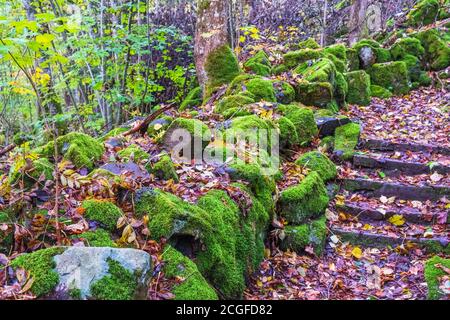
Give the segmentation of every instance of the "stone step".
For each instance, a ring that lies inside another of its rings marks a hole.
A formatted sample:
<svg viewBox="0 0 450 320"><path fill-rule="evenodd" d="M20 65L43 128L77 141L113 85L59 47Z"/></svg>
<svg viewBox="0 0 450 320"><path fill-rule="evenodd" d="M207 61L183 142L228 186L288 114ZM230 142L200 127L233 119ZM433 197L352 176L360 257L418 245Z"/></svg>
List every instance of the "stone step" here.
<svg viewBox="0 0 450 320"><path fill-rule="evenodd" d="M418 238L407 236L403 237L383 234L378 234L370 231L360 230L347 230L338 226L331 226L330 231L333 234L339 237L340 241L344 242L348 242L354 245L365 247L384 248L389 246L393 248L410 243L415 244L427 250L427 252L434 253L443 252L447 254L450 253L449 239L445 237L423 238Z"/></svg>
<svg viewBox="0 0 450 320"><path fill-rule="evenodd" d="M431 166L422 163L416 162L410 162L398 160L383 158L378 159L367 155L356 154L353 158L353 163L356 167L375 168L403 173L407 175L413 175L428 174L436 172L440 174L450 174L450 167L444 165L438 164Z"/></svg>
<svg viewBox="0 0 450 320"><path fill-rule="evenodd" d="M417 186L398 183L390 183L364 179L340 179L342 187L346 190L351 192L360 191L364 191L365 196L375 197L379 197L383 196L390 197L394 196L406 200L414 200L425 201L427 200L436 201L444 197L450 198L450 187L446 186Z"/></svg>
<svg viewBox="0 0 450 320"><path fill-rule="evenodd" d="M405 143L400 143L382 140L372 139L361 139L359 143L359 148L364 149L384 151L398 151L403 152L407 151L416 152L420 152L437 153L445 155L450 155L450 147L443 146L439 146L427 144Z"/></svg>
<svg viewBox="0 0 450 320"><path fill-rule="evenodd" d="M358 218L359 221L386 221L390 218L395 215L401 215L407 222L417 224L426 225L430 225L436 223L437 219L437 214L431 214L431 219L427 219L427 217L419 210L415 208L404 208L396 210L391 209L387 209L383 212L379 210L371 208L367 205L362 203L354 204L345 203L343 204L336 204L336 208L338 212L342 212L344 213Z"/></svg>

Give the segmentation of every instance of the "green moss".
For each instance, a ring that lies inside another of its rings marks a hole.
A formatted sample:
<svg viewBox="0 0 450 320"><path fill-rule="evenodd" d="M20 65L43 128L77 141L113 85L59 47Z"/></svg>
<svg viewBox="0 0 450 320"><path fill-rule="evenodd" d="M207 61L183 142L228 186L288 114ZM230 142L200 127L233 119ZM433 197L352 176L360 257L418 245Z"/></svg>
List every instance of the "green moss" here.
<svg viewBox="0 0 450 320"><path fill-rule="evenodd" d="M342 61L347 61L347 49L345 45L341 44L335 44L324 48L324 52L327 53L332 54Z"/></svg>
<svg viewBox="0 0 450 320"><path fill-rule="evenodd" d="M416 27L430 24L435 22L439 17L440 5L439 0L423 0L418 2L408 14L407 17L407 21L408 25Z"/></svg>
<svg viewBox="0 0 450 320"><path fill-rule="evenodd" d="M320 48L320 45L312 38L307 38L309 39L300 42L299 44L299 48L302 49L316 49Z"/></svg>
<svg viewBox="0 0 450 320"><path fill-rule="evenodd" d="M82 202L82 206L85 210L84 216L89 220L98 222L107 230L111 232L115 230L117 221L123 214L120 208L119 208L111 202L99 200L86 200Z"/></svg>
<svg viewBox="0 0 450 320"><path fill-rule="evenodd" d="M324 216L320 218L309 223L304 224L296 226L287 226L284 231L285 231L285 238L282 242L281 247L285 250L290 249L298 253L303 253L307 246L312 246L315 254L319 256L321 255L325 247L327 231L326 224L326 217Z"/></svg>
<svg viewBox="0 0 450 320"><path fill-rule="evenodd" d="M387 99L391 97L392 97L392 93L388 90L380 86L376 85L371 85L370 87L371 95L374 97L382 98L383 99Z"/></svg>
<svg viewBox="0 0 450 320"><path fill-rule="evenodd" d="M336 128L335 133L334 152L339 153L342 159L347 160L352 158L356 147L359 141L360 129L360 125L355 123L350 123L343 126Z"/></svg>
<svg viewBox="0 0 450 320"><path fill-rule="evenodd" d="M98 300L132 300L138 286L137 276L135 275L125 268L118 262L112 259L108 258L109 274L92 284L90 290L93 297Z"/></svg>
<svg viewBox="0 0 450 320"><path fill-rule="evenodd" d="M321 50L311 49L300 49L302 50L292 51L287 53L283 55L283 57L284 65L289 69L291 69L306 61L318 59L318 58L322 57L322 52Z"/></svg>
<svg viewBox="0 0 450 320"><path fill-rule="evenodd" d="M82 298L82 293L80 289L76 288L70 288L68 292L70 297L75 300L81 300Z"/></svg>
<svg viewBox="0 0 450 320"><path fill-rule="evenodd" d="M196 87L190 91L186 97L180 105L179 110L183 111L189 108L202 105L203 98L202 91L201 87Z"/></svg>
<svg viewBox="0 0 450 320"><path fill-rule="evenodd" d="M307 175L307 176L300 184L288 188L281 193L278 205L280 215L286 218L287 221L291 224L299 224L305 222L307 219L317 217L324 213L329 201L324 183L317 172L313 171Z"/></svg>
<svg viewBox="0 0 450 320"><path fill-rule="evenodd" d="M257 101L262 101L260 100L271 102L276 102L275 91L273 87L272 83L270 80L266 80L257 78L256 79L252 79L246 82L246 86L248 91L252 93L255 97L254 100Z"/></svg>
<svg viewBox="0 0 450 320"><path fill-rule="evenodd" d="M195 119L181 118L181 117L174 120L167 129L163 138L163 140L170 139L173 132L178 129L183 129L187 131L191 136L192 141L198 139L202 142L203 148L208 145L211 137L211 132L207 125L202 122L202 121Z"/></svg>
<svg viewBox="0 0 450 320"><path fill-rule="evenodd" d="M333 85L336 73L336 68L334 64L330 59L326 58L322 58L311 65L307 63L304 63L298 66L294 71L295 72L302 75L304 79L310 82L329 82Z"/></svg>
<svg viewBox="0 0 450 320"><path fill-rule="evenodd" d="M445 296L443 292L439 288L440 285L439 278L447 275L445 271L440 268L436 267L437 263L447 268L450 268L450 259L442 258L438 256L435 256L430 259L426 261L424 271L425 279L427 283L428 287L428 299L432 300L436 300L441 298Z"/></svg>
<svg viewBox="0 0 450 320"><path fill-rule="evenodd" d="M420 60L415 56L407 54L403 57L401 61L405 62L405 63L407 67L410 78L412 82L416 82L419 80L422 73Z"/></svg>
<svg viewBox="0 0 450 320"><path fill-rule="evenodd" d="M384 63L390 61L391 61L392 58L389 50L387 49L382 48L380 44L376 41L371 39L363 39L356 43L353 47L354 50L356 50L359 59L361 52L364 48L369 48L372 50L374 59L371 61L367 61L368 65L364 67L367 67L371 67L373 64L378 63ZM360 67L363 67L361 64L361 60L360 63Z"/></svg>
<svg viewBox="0 0 450 320"><path fill-rule="evenodd" d="M106 231L102 229L97 229L94 231L88 231L81 234L76 237L79 239L83 239L85 242L87 246L94 247L117 247L117 246L111 238L110 234Z"/></svg>
<svg viewBox="0 0 450 320"><path fill-rule="evenodd" d="M280 103L287 104L291 103L295 100L296 94L295 90L289 83L282 81L273 81L273 86L275 90L276 101Z"/></svg>
<svg viewBox="0 0 450 320"><path fill-rule="evenodd" d="M334 89L332 85L328 82L306 82L308 81L297 84L296 88L297 100L304 104L308 106L316 106L321 108L325 108L333 101L334 95Z"/></svg>
<svg viewBox="0 0 450 320"><path fill-rule="evenodd" d="M217 294L214 290L208 283L199 271L195 263L175 249L168 245L166 246L162 255L164 262L163 270L166 278L177 280L172 292L175 296L175 300L217 300L218 298ZM181 278L181 284L179 282Z"/></svg>
<svg viewBox="0 0 450 320"><path fill-rule="evenodd" d="M243 92L247 92L246 86L246 82L247 82L252 79L261 79L261 77L260 76L244 73L245 74L240 74L233 79L233 80L228 87L226 91L226 95L232 95L239 94Z"/></svg>
<svg viewBox="0 0 450 320"><path fill-rule="evenodd" d="M297 144L304 146L308 145L318 133L318 129L315 121L313 112L309 109L304 107L300 107L295 105L280 105L279 110L282 114L292 122L296 130L298 140L292 140Z"/></svg>
<svg viewBox="0 0 450 320"><path fill-rule="evenodd" d="M405 37L407 38L402 38L396 41L394 45L390 49L392 57L396 60L400 60L406 56L406 55L410 55L414 56L418 58L422 58L425 53L425 49L423 47L421 43L418 39L411 37Z"/></svg>
<svg viewBox="0 0 450 320"><path fill-rule="evenodd" d="M147 130L147 135L152 138L159 142L162 136L163 132L165 132L173 121L173 118L168 116L162 116L157 119L151 122L148 127ZM195 111L191 111L190 114L193 112Z"/></svg>
<svg viewBox="0 0 450 320"><path fill-rule="evenodd" d="M233 108L241 108L248 104L254 103L255 101L254 99L243 94L235 94L237 95L232 95L224 97L216 106L214 111L217 113L221 113L222 114L226 111Z"/></svg>
<svg viewBox="0 0 450 320"><path fill-rule="evenodd" d="M207 74L208 80L206 93L206 97L210 95L214 89L224 84L230 83L240 72L238 61L232 50L226 45L216 49L208 55L205 65L205 70Z"/></svg>
<svg viewBox="0 0 450 320"><path fill-rule="evenodd" d="M337 72L336 74L335 85L335 90L334 95L335 99L339 106L344 106L345 104L349 89L348 83L345 77L341 72Z"/></svg>
<svg viewBox="0 0 450 320"><path fill-rule="evenodd" d="M322 139L320 143L320 146L325 148L328 153L334 149L334 136L327 136Z"/></svg>
<svg viewBox="0 0 450 320"><path fill-rule="evenodd" d="M422 71L419 76L418 80L417 80L420 85L423 86L430 86L432 83L432 79L427 73L427 72Z"/></svg>
<svg viewBox="0 0 450 320"><path fill-rule="evenodd" d="M138 163L149 160L149 154L140 147L138 145L132 144L126 148L119 151L117 154L123 161L128 162L133 160L134 161Z"/></svg>
<svg viewBox="0 0 450 320"><path fill-rule="evenodd" d="M253 72L258 75L263 76L269 76L271 71L271 64L267 55L263 50L260 50L252 57L247 60L244 64L244 68Z"/></svg>
<svg viewBox="0 0 450 320"><path fill-rule="evenodd" d="M335 55L328 53L329 54L325 54L324 57L332 61L335 66L337 71L342 73L347 71L347 68L346 61L340 59L335 56Z"/></svg>
<svg viewBox="0 0 450 320"><path fill-rule="evenodd" d="M94 166L94 162L100 160L100 159L104 152L104 148L102 144L95 139L85 134L76 132L73 132L57 138L56 140L58 152L64 155L64 158L71 161L76 167L80 168L85 167L91 170ZM54 153L54 143L53 141L35 150L37 152L48 158L53 157Z"/></svg>
<svg viewBox="0 0 450 320"><path fill-rule="evenodd" d="M299 144L299 139L298 135L297 130L293 122L288 118L284 116L283 116L278 119L278 120L277 124L280 132L280 147L282 148L286 148Z"/></svg>
<svg viewBox="0 0 450 320"><path fill-rule="evenodd" d="M418 33L413 36L420 40L422 45L425 49L425 59L427 63L431 69L437 71L442 70L449 66L450 66L450 49L447 45L448 41L446 42L439 34L438 30L434 29L431 29Z"/></svg>
<svg viewBox="0 0 450 320"><path fill-rule="evenodd" d="M337 174L337 170L335 164L324 154L320 152L316 151L312 151L304 154L296 161L296 164L304 166L312 171L316 171L323 180L325 182L332 179L336 178Z"/></svg>
<svg viewBox="0 0 450 320"><path fill-rule="evenodd" d="M405 62L401 61L395 61L386 63L374 64L369 71L370 76L373 84L378 85L387 89L388 89L395 94L405 94L409 92L410 88L408 70Z"/></svg>
<svg viewBox="0 0 450 320"><path fill-rule="evenodd" d="M167 180L173 179L173 181L178 182L179 178L174 165L169 155L165 154L166 155L162 155L160 159L153 165L151 171L154 175L160 179Z"/></svg>
<svg viewBox="0 0 450 320"><path fill-rule="evenodd" d="M278 65L272 68L272 73L275 75L279 75L283 73L288 71L289 69L285 64L282 64Z"/></svg>
<svg viewBox="0 0 450 320"><path fill-rule="evenodd" d="M50 294L55 288L58 285L59 279L58 273L53 270L55 268L55 264L53 257L64 252L64 248L55 247L39 250L32 253L22 255L13 260L10 266L15 269L22 268L29 272L31 276L34 280L30 290L35 295L38 297Z"/></svg>
<svg viewBox="0 0 450 320"><path fill-rule="evenodd" d="M366 105L370 104L371 100L371 90L370 92L371 81L370 77L366 72L362 70L357 70L359 71L354 71L344 74L348 84L348 90L347 101L352 104Z"/></svg>
<svg viewBox="0 0 450 320"><path fill-rule="evenodd" d="M352 71L360 69L360 63L357 50L352 48L347 48L346 52L348 64L347 65L348 70L351 71Z"/></svg>
<svg viewBox="0 0 450 320"><path fill-rule="evenodd" d="M131 128L123 127L119 127L111 130L107 133L98 139L100 143L101 142L104 142L108 140L110 138L118 136L123 133L129 130Z"/></svg>
<svg viewBox="0 0 450 320"><path fill-rule="evenodd" d="M18 170L16 168L17 163L15 163L11 166L8 179L9 183L12 185L16 184L19 180L23 178L25 188L33 186L38 181L42 174L45 178L45 180L53 180L53 176L54 166L47 158L40 158L33 161L31 167L26 170L28 171L23 172L24 167Z"/></svg>
<svg viewBox="0 0 450 320"><path fill-rule="evenodd" d="M239 108L235 107L237 108L231 108L226 110L221 114L223 115L225 119L230 119L235 117L239 117L251 115L253 114L250 110Z"/></svg>

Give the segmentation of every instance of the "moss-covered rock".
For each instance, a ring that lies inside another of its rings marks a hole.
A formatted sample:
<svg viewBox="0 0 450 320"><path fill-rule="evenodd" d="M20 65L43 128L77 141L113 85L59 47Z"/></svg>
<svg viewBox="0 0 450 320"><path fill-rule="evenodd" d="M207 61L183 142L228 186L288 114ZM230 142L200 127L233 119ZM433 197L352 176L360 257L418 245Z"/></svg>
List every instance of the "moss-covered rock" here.
<svg viewBox="0 0 450 320"><path fill-rule="evenodd" d="M347 48L346 50L347 60L347 67L349 71L354 71L359 69L360 65L358 54L358 51L355 49L351 48Z"/></svg>
<svg viewBox="0 0 450 320"><path fill-rule="evenodd" d="M299 44L299 48L302 49L316 49L320 48L320 46L313 38L309 38L305 40L300 42Z"/></svg>
<svg viewBox="0 0 450 320"><path fill-rule="evenodd" d="M371 90L370 92L371 81L370 76L363 70L354 71L344 74L348 84L348 90L347 101L352 104L366 105L370 104L371 100Z"/></svg>
<svg viewBox="0 0 450 320"><path fill-rule="evenodd" d="M425 49L425 60L429 66L430 69L437 71L442 70L449 66L450 66L450 49L447 43L440 35L438 30L434 29L431 29L414 34L414 37L418 38Z"/></svg>
<svg viewBox="0 0 450 320"><path fill-rule="evenodd" d="M317 49L300 49L302 50L292 51L287 53L283 55L283 57L284 65L289 69L295 68L297 66L302 63L310 60L314 60L319 58L322 57L322 51Z"/></svg>
<svg viewBox="0 0 450 320"><path fill-rule="evenodd" d="M176 280L175 284L171 292L175 295L175 300L217 300L218 298L217 293L208 283L199 271L195 263L178 251L169 245L167 245L164 249L162 256L164 263L163 271L166 278Z"/></svg>
<svg viewBox="0 0 450 320"><path fill-rule="evenodd" d="M296 162L296 164L304 166L312 171L316 171L323 180L325 182L333 179L337 177L337 172L336 165L324 154L320 152L316 151L312 151L302 155Z"/></svg>
<svg viewBox="0 0 450 320"><path fill-rule="evenodd" d="M144 150L136 144L132 144L126 148L119 151L117 154L123 161L128 162L132 161L140 163L144 161L148 161L149 159L149 154Z"/></svg>
<svg viewBox="0 0 450 320"><path fill-rule="evenodd" d="M359 60L359 69L366 69L370 68L373 64L378 63L384 63L392 60L392 58L389 50L382 48L380 44L374 40L368 39L363 39L356 43L353 47L354 50L356 50Z"/></svg>
<svg viewBox="0 0 450 320"><path fill-rule="evenodd" d="M172 179L173 181L178 182L179 178L174 165L173 161L172 161L170 156L166 154L165 154L160 157L160 159L152 166L151 171L154 175L160 179L164 180L168 180Z"/></svg>
<svg viewBox="0 0 450 320"><path fill-rule="evenodd" d="M329 53L325 54L324 53L324 57L332 61L335 66L337 71L342 73L347 71L347 66L346 61L342 60L338 58L334 55Z"/></svg>
<svg viewBox="0 0 450 320"><path fill-rule="evenodd" d="M112 240L110 234L105 230L100 228L93 231L88 231L81 234L76 237L76 239L82 240L85 244L86 246L95 247L117 247L116 243Z"/></svg>
<svg viewBox="0 0 450 320"><path fill-rule="evenodd" d="M333 86L328 82L311 82L303 81L296 85L296 92L297 100L304 104L308 106L316 106L322 108L327 108L333 100L334 96L333 92L334 90Z"/></svg>
<svg viewBox="0 0 450 320"><path fill-rule="evenodd" d="M350 123L343 126L338 127L335 131L334 152L344 160L348 160L352 158L354 154L354 151L359 141L360 131L360 125L355 123Z"/></svg>
<svg viewBox="0 0 450 320"><path fill-rule="evenodd" d="M246 83L247 90L253 94L254 96L254 100L257 101L261 101L276 102L275 90L274 90L272 82L269 80L259 79L261 78L256 78L248 81Z"/></svg>
<svg viewBox="0 0 450 320"><path fill-rule="evenodd" d="M335 87L334 96L337 103L340 107L345 105L349 89L349 86L347 80L344 75L340 72L336 73L335 83Z"/></svg>
<svg viewBox="0 0 450 320"><path fill-rule="evenodd" d="M167 129L169 127L173 120L173 118L168 116L161 116L160 118L156 119L150 123L147 129L147 134L158 142L159 142L162 137L162 135Z"/></svg>
<svg viewBox="0 0 450 320"><path fill-rule="evenodd" d="M186 110L186 109L201 105L203 100L203 96L201 87L196 87L190 91L186 97L182 102L180 105L179 110L182 111Z"/></svg>
<svg viewBox="0 0 450 320"><path fill-rule="evenodd" d="M276 101L283 104L287 104L291 103L295 100L296 96L296 93L294 88L289 83L282 81L275 81L274 80L273 85L275 91Z"/></svg>
<svg viewBox="0 0 450 320"><path fill-rule="evenodd" d="M102 136L98 139L100 142L104 142L108 140L109 138L116 137L125 132L129 130L131 128L125 127L119 127L111 130L104 135Z"/></svg>
<svg viewBox="0 0 450 320"><path fill-rule="evenodd" d="M76 132L73 132L57 138L56 140L58 153L63 154L65 159L70 160L76 167L80 168L85 167L89 169L93 169L95 161L99 161L104 152L104 148L102 144L95 139L85 134ZM54 157L54 142L52 141L42 147L36 149L36 152L48 158Z"/></svg>
<svg viewBox="0 0 450 320"><path fill-rule="evenodd" d="M339 59L343 61L347 61L347 50L345 45L343 44L333 44L335 45L331 45L324 48L324 52L327 53L332 54Z"/></svg>
<svg viewBox="0 0 450 320"><path fill-rule="evenodd" d="M272 68L272 74L277 75L279 75L283 73L288 71L290 69L284 64L280 64L275 66Z"/></svg>
<svg viewBox="0 0 450 320"><path fill-rule="evenodd" d="M445 295L439 287L440 285L439 278L448 275L445 271L435 265L441 265L446 268L450 268L450 259L442 258L438 256L434 256L425 263L424 273L425 277L428 287L428 299L435 300L439 299L445 296Z"/></svg>
<svg viewBox="0 0 450 320"><path fill-rule="evenodd" d="M392 93L389 90L377 85L371 85L370 87L371 95L374 97L382 98L383 99L387 99L391 97L392 97Z"/></svg>
<svg viewBox="0 0 450 320"><path fill-rule="evenodd" d="M262 79L262 77L261 76L244 73L242 73L235 77L232 81L227 88L226 93L227 97L229 95L241 94L239 93L247 92L246 84L249 80L256 79Z"/></svg>
<svg viewBox="0 0 450 320"><path fill-rule="evenodd" d="M297 130L293 122L288 118L284 116L283 116L278 119L277 124L278 127L280 132L280 148L283 149L299 144L299 139L298 135Z"/></svg>
<svg viewBox="0 0 450 320"><path fill-rule="evenodd" d="M421 43L417 38L411 37L404 38L398 39L390 49L392 57L396 60L400 60L407 55L412 55L420 59L424 56L425 50Z"/></svg>
<svg viewBox="0 0 450 320"><path fill-rule="evenodd" d="M292 122L296 130L296 134L299 140L293 140L293 143L303 146L308 145L318 133L318 129L314 119L314 115L312 110L304 107L300 107L296 105L280 105L278 109L284 116ZM295 139L295 135L291 137Z"/></svg>
<svg viewBox="0 0 450 320"><path fill-rule="evenodd" d="M226 45L219 47L209 54L206 60L205 66L205 70L208 78L206 88L206 96L210 96L214 89L224 84L230 83L240 72L239 64L237 59L235 55L229 46Z"/></svg>
<svg viewBox="0 0 450 320"><path fill-rule="evenodd" d="M251 71L256 74L262 76L269 76L271 71L271 64L269 58L266 53L262 50L260 50L253 56L247 60L244 64L244 68L247 70Z"/></svg>
<svg viewBox="0 0 450 320"><path fill-rule="evenodd" d="M323 58L319 60L312 64L304 63L299 65L294 71L299 74L301 74L306 81L313 82L331 82L333 85L336 73L336 68L334 64L329 58Z"/></svg>
<svg viewBox="0 0 450 320"><path fill-rule="evenodd" d="M222 114L226 111L230 109L237 109L245 107L243 106L256 102L253 98L248 96L241 93L239 94L227 96L220 100L218 104L216 106L214 111L217 113L221 113Z"/></svg>
<svg viewBox="0 0 450 320"><path fill-rule="evenodd" d="M281 243L281 247L285 250L290 249L298 253L304 253L305 248L308 246L312 246L315 254L319 256L321 255L325 247L327 233L326 222L326 217L324 216L320 218L311 222L296 226L286 226L284 231L285 237Z"/></svg>
<svg viewBox="0 0 450 320"><path fill-rule="evenodd" d="M411 55L407 54L409 55L404 56L401 61L405 62L405 63L407 67L411 82L418 82L424 72L421 69L421 65L420 60L415 56Z"/></svg>
<svg viewBox="0 0 450 320"><path fill-rule="evenodd" d="M410 89L410 81L407 66L405 62L401 61L395 61L393 62L375 64L370 68L369 73L371 78L372 84L378 85L385 88L398 95L408 93Z"/></svg>
<svg viewBox="0 0 450 320"><path fill-rule="evenodd" d="M303 223L308 219L318 217L324 213L329 201L324 183L317 172L313 171L298 185L290 187L283 191L281 193L278 204L280 215L286 218L287 221L291 224L299 224Z"/></svg>
<svg viewBox="0 0 450 320"><path fill-rule="evenodd" d="M55 265L53 257L61 253L65 250L56 246L51 248L39 250L29 254L24 254L18 257L11 262L11 267L15 269L22 268L26 270L34 280L30 289L32 293L38 297L50 294L58 284L59 280L59 276L57 272L54 271Z"/></svg>
<svg viewBox="0 0 450 320"><path fill-rule="evenodd" d="M440 4L439 0L420 0L407 15L407 24L415 27L427 25L433 23L439 19L440 8Z"/></svg>
<svg viewBox="0 0 450 320"><path fill-rule="evenodd" d="M46 158L40 158L33 161L30 167L28 166L24 166L22 161L16 162L11 166L8 179L10 184L13 185L17 183L18 181L23 179L24 185L27 189L32 186L39 181L40 177L43 176L47 180L53 180L54 165Z"/></svg>
<svg viewBox="0 0 450 320"><path fill-rule="evenodd" d="M82 202L82 207L85 211L84 215L86 219L100 223L102 227L111 232L116 231L116 224L118 219L123 215L122 210L112 203L112 202L100 200L86 200Z"/></svg>

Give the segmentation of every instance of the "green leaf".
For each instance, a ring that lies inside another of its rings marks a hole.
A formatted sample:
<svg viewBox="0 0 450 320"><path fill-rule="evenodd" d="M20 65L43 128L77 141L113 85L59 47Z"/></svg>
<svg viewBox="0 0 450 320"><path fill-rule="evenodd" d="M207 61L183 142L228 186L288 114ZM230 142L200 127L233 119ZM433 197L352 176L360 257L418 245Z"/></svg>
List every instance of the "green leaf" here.
<svg viewBox="0 0 450 320"><path fill-rule="evenodd" d="M41 34L36 36L36 42L42 45L49 45L55 38L55 36L51 34L45 33L47 34Z"/></svg>

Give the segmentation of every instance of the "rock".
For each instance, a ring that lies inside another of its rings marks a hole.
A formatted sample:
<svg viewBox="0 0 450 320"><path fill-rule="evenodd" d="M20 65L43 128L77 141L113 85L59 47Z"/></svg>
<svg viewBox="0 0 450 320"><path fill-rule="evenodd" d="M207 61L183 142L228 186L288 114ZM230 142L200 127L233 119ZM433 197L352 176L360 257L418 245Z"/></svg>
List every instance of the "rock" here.
<svg viewBox="0 0 450 320"><path fill-rule="evenodd" d="M102 169L110 172L114 174L119 175L127 173L130 174L133 179L145 179L150 177L148 172L140 167L136 164L132 162L127 162L129 163L109 163L104 165L99 169Z"/></svg>
<svg viewBox="0 0 450 320"><path fill-rule="evenodd" d="M376 59L377 59L373 49L371 47L368 46L362 47L359 52L359 57L363 68L365 69L371 66L375 63L376 63Z"/></svg>
<svg viewBox="0 0 450 320"><path fill-rule="evenodd" d="M322 137L329 136L333 136L335 132L336 128L342 126L351 122L349 118L343 117L345 118L327 117L321 117L316 119L316 124L319 130L319 136Z"/></svg>
<svg viewBox="0 0 450 320"><path fill-rule="evenodd" d="M70 247L61 254L54 257L56 265L55 270L59 276L59 282L57 290L69 290L69 293L75 290L78 292L78 298L84 299L94 297L91 291L92 287L100 280L109 277L114 278L114 275L111 277L110 270L111 264L107 261L116 261L124 268L136 277L135 287L127 290L133 294L128 298L141 299L146 299L146 283L151 271L151 259L149 254L144 251L133 249L120 249L100 247ZM112 293L120 288L110 288Z"/></svg>

